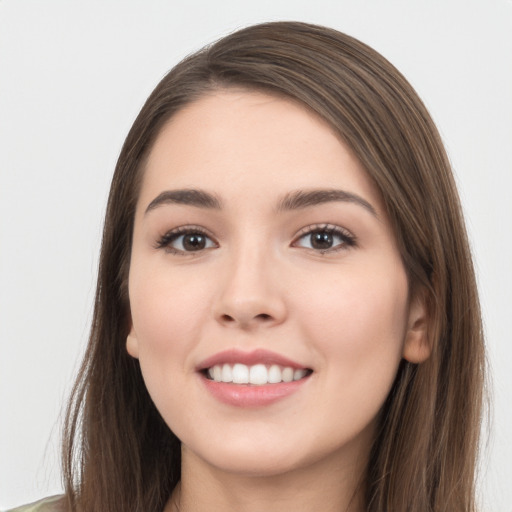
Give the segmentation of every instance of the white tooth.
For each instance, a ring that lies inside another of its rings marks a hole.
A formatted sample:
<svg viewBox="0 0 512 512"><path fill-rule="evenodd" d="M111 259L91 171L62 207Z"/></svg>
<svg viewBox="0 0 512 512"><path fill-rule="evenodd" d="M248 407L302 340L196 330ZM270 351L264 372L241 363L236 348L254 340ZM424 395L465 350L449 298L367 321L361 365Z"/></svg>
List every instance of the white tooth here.
<svg viewBox="0 0 512 512"><path fill-rule="evenodd" d="M294 373L294 372L293 368L289 367L285 367L282 371L282 378L283 382L289 382L293 381Z"/></svg>
<svg viewBox="0 0 512 512"><path fill-rule="evenodd" d="M258 364L250 367L249 378L249 383L256 385L262 385L268 383L268 372L266 366L262 364Z"/></svg>
<svg viewBox="0 0 512 512"><path fill-rule="evenodd" d="M213 377L216 382L222 382L222 367L219 365L215 365L213 368Z"/></svg>
<svg viewBox="0 0 512 512"><path fill-rule="evenodd" d="M282 375L281 368L277 365L271 365L268 371L268 382L271 383L280 383L282 380Z"/></svg>
<svg viewBox="0 0 512 512"><path fill-rule="evenodd" d="M222 371L221 376L222 382L232 382L233 380L232 369L230 365L225 363L222 367Z"/></svg>
<svg viewBox="0 0 512 512"><path fill-rule="evenodd" d="M294 371L294 373L293 380L296 381L302 379L306 374L308 372L304 369L298 369Z"/></svg>
<svg viewBox="0 0 512 512"><path fill-rule="evenodd" d="M249 383L249 369L246 365L237 363L233 367L232 375L233 379L233 383L242 384Z"/></svg>
<svg viewBox="0 0 512 512"><path fill-rule="evenodd" d="M207 371L209 377L213 380L214 378L214 371L212 367L208 369L208 373Z"/></svg>

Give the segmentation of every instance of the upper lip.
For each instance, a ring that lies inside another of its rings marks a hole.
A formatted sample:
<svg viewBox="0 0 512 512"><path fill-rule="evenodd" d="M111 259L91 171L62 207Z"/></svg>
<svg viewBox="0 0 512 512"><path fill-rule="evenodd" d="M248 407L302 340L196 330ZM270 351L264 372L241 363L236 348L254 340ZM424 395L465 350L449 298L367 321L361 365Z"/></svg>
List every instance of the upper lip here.
<svg viewBox="0 0 512 512"><path fill-rule="evenodd" d="M263 349L259 349L248 352L237 349L230 349L218 353L202 361L197 367L197 371L203 371L216 365L227 364L234 364L238 363L250 366L257 364L264 364L269 365L276 364L285 367L291 367L294 369L303 369L308 367L279 354Z"/></svg>

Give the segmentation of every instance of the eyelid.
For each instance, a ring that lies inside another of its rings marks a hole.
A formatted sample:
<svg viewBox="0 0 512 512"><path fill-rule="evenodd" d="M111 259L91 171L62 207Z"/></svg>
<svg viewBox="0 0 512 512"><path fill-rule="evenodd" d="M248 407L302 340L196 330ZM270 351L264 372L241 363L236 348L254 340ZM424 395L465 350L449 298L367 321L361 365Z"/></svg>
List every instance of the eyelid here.
<svg viewBox="0 0 512 512"><path fill-rule="evenodd" d="M308 249L320 254L333 253L345 249L356 246L357 242L355 235L345 228L337 225L326 223L321 224L315 224L306 226L300 230L294 238L291 245L297 247L298 241L304 237L316 232L328 232L331 234L336 235L343 239L343 243L333 247L324 250L311 248L303 248Z"/></svg>
<svg viewBox="0 0 512 512"><path fill-rule="evenodd" d="M194 256L202 253L207 250L212 249L212 247L207 247L194 251L185 251L171 247L171 243L181 236L188 234L200 234L212 241L216 248L219 244L213 235L206 228L196 225L184 225L169 230L162 235L158 237L154 245L155 249L163 249L173 254ZM336 235L342 239L343 243L328 249L323 249L308 248L316 253L322 254L329 253L333 253L343 249L347 249L356 245L356 238L350 231L343 227L337 225L326 223L318 224L318 223L303 227L295 236L291 244L292 247L302 247L297 245L299 240L306 236L316 232L327 232L331 234Z"/></svg>
<svg viewBox="0 0 512 512"><path fill-rule="evenodd" d="M197 225L184 225L168 230L162 235L158 237L154 245L155 249L163 249L172 254L192 256L200 254L207 250L212 249L209 247L195 251L185 251L171 247L171 243L181 236L189 234L200 234L211 240L217 248L219 245L214 236L206 229Z"/></svg>

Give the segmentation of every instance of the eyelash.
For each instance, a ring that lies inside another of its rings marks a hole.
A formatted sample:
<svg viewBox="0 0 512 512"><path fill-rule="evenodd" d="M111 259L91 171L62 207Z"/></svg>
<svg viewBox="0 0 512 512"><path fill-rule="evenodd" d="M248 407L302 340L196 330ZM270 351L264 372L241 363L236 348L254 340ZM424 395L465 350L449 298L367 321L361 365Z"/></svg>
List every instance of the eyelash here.
<svg viewBox="0 0 512 512"><path fill-rule="evenodd" d="M213 237L207 233L204 229L197 226L188 226L184 227L180 227L169 231L160 237L155 246L156 249L163 249L172 254L179 255L192 255L195 253L199 253L209 248L201 249L197 251L183 251L183 250L174 248L171 244L181 237L189 234L200 235L218 245L213 239Z"/></svg>
<svg viewBox="0 0 512 512"><path fill-rule="evenodd" d="M336 246L322 250L313 248L303 247L319 254L333 253L356 246L356 237L347 230L331 224L317 224L303 228L294 239L291 245L297 247L298 242L302 239L315 233L325 233L331 236L340 238L343 242ZM218 247L217 241L202 228L198 226L188 226L177 228L167 232L159 238L155 245L155 249L163 249L172 254L179 255L194 255L194 253L199 253L213 247L207 247L194 251L186 251L174 248L171 244L181 237L190 234L203 236Z"/></svg>
<svg viewBox="0 0 512 512"><path fill-rule="evenodd" d="M292 243L293 246L297 246L297 242L305 237L313 235L315 233L326 233L334 237L339 237L342 242L336 246L321 250L322 249L306 248L320 254L335 253L342 250L346 250L357 245L355 236L347 230L338 226L330 224L317 224L315 225L307 226L301 230Z"/></svg>

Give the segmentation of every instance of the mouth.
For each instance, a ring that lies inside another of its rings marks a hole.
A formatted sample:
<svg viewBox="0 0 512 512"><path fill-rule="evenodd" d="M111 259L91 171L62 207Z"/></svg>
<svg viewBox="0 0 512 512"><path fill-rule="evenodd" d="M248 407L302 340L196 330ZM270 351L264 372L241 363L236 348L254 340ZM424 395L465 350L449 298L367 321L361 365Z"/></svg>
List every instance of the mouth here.
<svg viewBox="0 0 512 512"><path fill-rule="evenodd" d="M209 393L220 402L232 406L246 408L260 408L288 398L306 388L313 369L280 354L263 349L259 349L248 352L238 349L231 349L216 354L204 360L196 369Z"/></svg>
<svg viewBox="0 0 512 512"><path fill-rule="evenodd" d="M285 366L277 364L265 364L261 363L250 365L239 363L232 364L228 363L220 364L216 364L202 370L204 377L209 380L220 383L242 384L256 386L262 386L272 384L288 383L301 380L307 378L313 371L308 368L295 368L291 366Z"/></svg>

